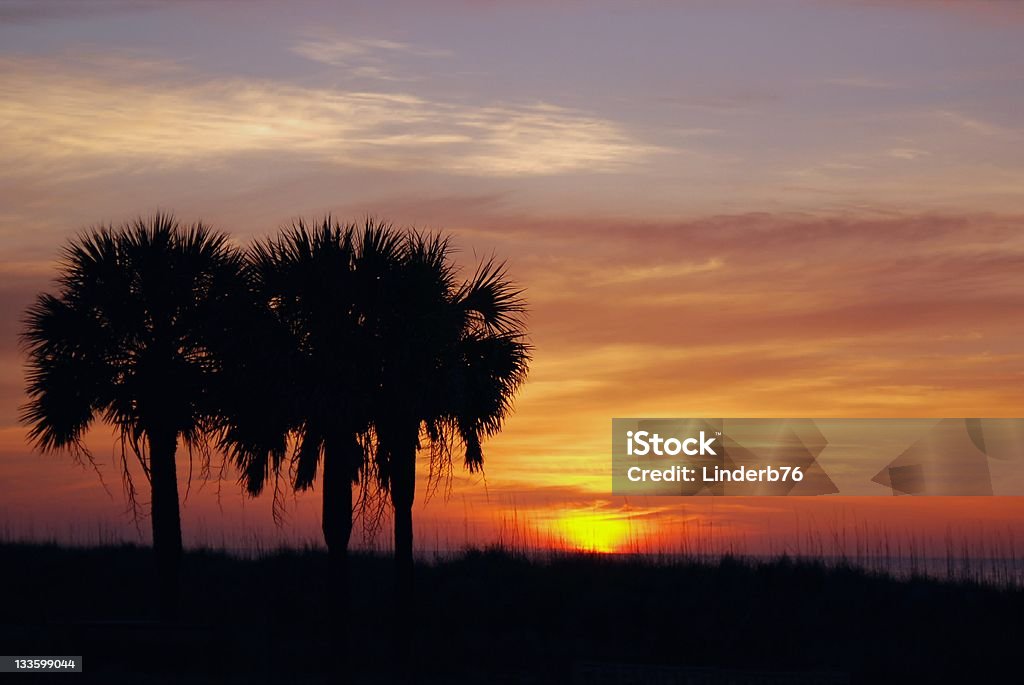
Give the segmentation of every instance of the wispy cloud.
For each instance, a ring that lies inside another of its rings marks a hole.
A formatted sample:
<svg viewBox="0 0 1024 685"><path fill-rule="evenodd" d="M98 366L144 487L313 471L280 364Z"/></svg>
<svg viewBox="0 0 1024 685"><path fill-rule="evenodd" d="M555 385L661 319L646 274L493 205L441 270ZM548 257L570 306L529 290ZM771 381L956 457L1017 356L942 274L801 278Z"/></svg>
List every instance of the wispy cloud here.
<svg viewBox="0 0 1024 685"><path fill-rule="evenodd" d="M1000 136L1018 138L1022 135L1020 131L987 121L955 111L943 110L936 113L939 118L969 132L985 136Z"/></svg>
<svg viewBox="0 0 1024 685"><path fill-rule="evenodd" d="M895 82L883 79L860 75L854 76L826 78L821 83L825 85L859 89L882 90L893 90L899 87Z"/></svg>
<svg viewBox="0 0 1024 685"><path fill-rule="evenodd" d="M301 39L292 46L292 52L311 60L331 65L344 66L367 59L380 60L385 56L406 55L435 58L452 56L451 50L418 47L407 43L383 39L311 38Z"/></svg>
<svg viewBox="0 0 1024 685"><path fill-rule="evenodd" d="M0 158L8 174L35 171L88 174L140 164L163 166L222 160L229 156L250 153L294 155L342 165L403 170L423 170L486 176L544 175L576 171L610 171L645 160L656 149L633 138L620 124L592 114L547 103L503 103L469 104L439 101L407 93L302 87L269 80L234 78L204 78L171 65L136 64L123 59L114 70L108 58L101 70L30 58L0 60L0 119L5 123Z"/></svg>
<svg viewBox="0 0 1024 685"><path fill-rule="evenodd" d="M338 68L349 77L383 81L412 81L417 79L403 72L398 64L400 60L414 59L419 60L452 57L452 52L445 49L424 48L407 43L383 39L358 39L318 36L311 36L300 40L290 47L292 52L312 61Z"/></svg>
<svg viewBox="0 0 1024 685"><path fill-rule="evenodd" d="M53 20L61 20L94 17L101 14L110 14L159 8L159 0L76 0L72 2L40 2L33 0L5 0L0 6L0 23L25 24L38 23Z"/></svg>
<svg viewBox="0 0 1024 685"><path fill-rule="evenodd" d="M924 150L913 148L900 147L898 148L892 148L886 151L886 156L896 159L908 160L911 161L929 155L930 153Z"/></svg>

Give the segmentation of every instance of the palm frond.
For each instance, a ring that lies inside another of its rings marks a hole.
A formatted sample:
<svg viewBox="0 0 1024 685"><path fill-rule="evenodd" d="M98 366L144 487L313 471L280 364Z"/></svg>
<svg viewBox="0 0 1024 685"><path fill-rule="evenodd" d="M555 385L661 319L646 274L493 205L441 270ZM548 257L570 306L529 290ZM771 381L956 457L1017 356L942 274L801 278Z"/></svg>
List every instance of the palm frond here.
<svg viewBox="0 0 1024 685"><path fill-rule="evenodd" d="M504 333L514 332L522 328L526 311L526 303L522 296L524 291L513 283L507 276L506 264L491 258L479 264L471 278L463 284L455 295L455 301L468 318L488 330Z"/></svg>
<svg viewBox="0 0 1024 685"><path fill-rule="evenodd" d="M105 371L102 360L90 348L89 336L94 333L87 318L67 303L51 295L43 294L27 311L21 340L27 350L29 359L26 374L28 401L21 409L20 421L29 426L29 437L42 452L80 446L82 438L94 419L96 410L103 402L102 397Z"/></svg>
<svg viewBox="0 0 1024 685"><path fill-rule="evenodd" d="M519 334L469 334L460 341L457 353L457 364L450 378L450 414L466 446L465 463L471 472L477 470L483 463L482 438L497 434L501 429L504 421L513 411L514 396L526 379L531 355L530 347Z"/></svg>
<svg viewBox="0 0 1024 685"><path fill-rule="evenodd" d="M29 426L30 435L41 449L59 449L77 442L97 417L116 425L134 446L155 425L174 431L192 445L201 442L216 408L209 402L221 368L213 352L217 339L231 334L224 326L240 298L244 297L241 256L224 235L198 223L184 229L170 213L159 213L116 227L98 227L82 233L65 247L59 264L58 293L41 296L27 312L22 340L28 351L28 401L20 419Z"/></svg>

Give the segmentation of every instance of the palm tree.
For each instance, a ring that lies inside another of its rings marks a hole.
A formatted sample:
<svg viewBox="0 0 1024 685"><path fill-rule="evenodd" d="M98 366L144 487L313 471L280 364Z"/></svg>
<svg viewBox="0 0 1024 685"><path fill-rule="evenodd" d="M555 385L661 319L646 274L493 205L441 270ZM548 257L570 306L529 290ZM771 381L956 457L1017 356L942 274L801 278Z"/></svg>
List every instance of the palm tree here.
<svg viewBox="0 0 1024 685"><path fill-rule="evenodd" d="M457 286L447 239L413 232L407 239L402 267L392 288L389 310L383 325L382 377L374 423L379 446L376 453L379 484L390 493L394 509L394 534L396 574L396 648L408 663L411 658L411 629L414 591L412 506L415 498L416 459L423 435L430 443L432 457L446 462L459 442L464 448L465 465L472 473L483 466L482 439L497 433L512 409L513 396L526 377L530 355L523 325L524 302L519 289L507 278L504 266L491 260L484 263L467 282Z"/></svg>
<svg viewBox="0 0 1024 685"><path fill-rule="evenodd" d="M223 443L239 466L247 489L254 495L261 492L269 475L279 478L289 442L294 443L290 474L294 490L313 488L319 470L322 474L322 527L329 558L329 604L342 651L348 647L348 546L352 530L353 484L357 483L370 441L373 396L379 383L377 355L379 333L373 321L383 305L381 284L390 282L401 252L401 236L388 226L368 221L362 228L343 226L327 218L310 228L301 220L277 238L255 244L249 255L249 285L266 313L248 347L234 357L241 366L233 372L245 391L235 393L226 403Z"/></svg>
<svg viewBox="0 0 1024 685"><path fill-rule="evenodd" d="M219 368L212 349L230 334L231 319L243 290L240 286L241 255L223 236L200 223L183 229L171 214L157 214L148 220L140 219L122 227L93 229L70 242L61 260L58 294L41 294L27 312L22 340L28 352L27 393L29 398L20 415L32 442L43 452L66 449L88 454L82 439L97 417L118 429L122 448L136 455L151 486L151 520L162 614L167 618L175 615L178 593L178 570L182 548L176 462L179 440L190 448L202 446L215 410L213 399ZM134 491L125 460L126 487L134 504Z"/></svg>

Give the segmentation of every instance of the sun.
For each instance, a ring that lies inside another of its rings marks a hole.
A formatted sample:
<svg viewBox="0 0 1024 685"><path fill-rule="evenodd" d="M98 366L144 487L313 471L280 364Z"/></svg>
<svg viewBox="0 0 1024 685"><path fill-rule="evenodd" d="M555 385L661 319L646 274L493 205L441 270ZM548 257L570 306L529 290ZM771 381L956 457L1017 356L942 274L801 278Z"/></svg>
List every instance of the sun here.
<svg viewBox="0 0 1024 685"><path fill-rule="evenodd" d="M632 532L630 522L616 515L602 514L586 511L567 511L554 518L551 533L560 539L566 548L581 551L601 553L612 553L621 552L630 541Z"/></svg>

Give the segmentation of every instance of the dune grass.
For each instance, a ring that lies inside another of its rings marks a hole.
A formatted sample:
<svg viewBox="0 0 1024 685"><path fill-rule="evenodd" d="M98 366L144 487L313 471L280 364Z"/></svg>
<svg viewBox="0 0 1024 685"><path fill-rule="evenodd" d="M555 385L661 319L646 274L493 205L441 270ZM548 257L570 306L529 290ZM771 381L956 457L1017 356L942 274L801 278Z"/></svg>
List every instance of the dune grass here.
<svg viewBox="0 0 1024 685"><path fill-rule="evenodd" d="M905 675L915 681L935 681L987 671L1013 662L1024 608L1024 590L965 581L941 581L919 575L898 579L845 565L781 558L769 561L724 557L702 561L573 553L550 554L543 559L489 548L421 561L417 569L418 616L416 655L421 682L585 682L592 668L609 673L629 664L695 670L710 679L727 671L775 677L784 672L816 672L828 682L881 682ZM133 545L67 549L56 545L2 543L0 561L8 581L0 617L0 641L11 654L84 654L88 666L77 682L326 682L332 661L324 604L326 555L316 550L277 552L249 560L214 551L189 551L184 561L182 620L176 625L155 622L151 550ZM382 555L358 554L353 558L353 601L357 682L389 682L392 563Z"/></svg>

